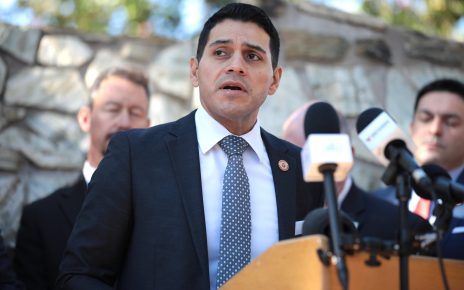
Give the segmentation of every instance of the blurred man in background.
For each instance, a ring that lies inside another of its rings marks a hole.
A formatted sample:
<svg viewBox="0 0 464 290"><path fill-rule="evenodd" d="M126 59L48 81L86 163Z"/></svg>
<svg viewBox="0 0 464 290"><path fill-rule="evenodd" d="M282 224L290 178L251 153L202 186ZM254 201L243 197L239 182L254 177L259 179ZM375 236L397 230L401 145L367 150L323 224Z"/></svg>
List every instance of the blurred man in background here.
<svg viewBox="0 0 464 290"><path fill-rule="evenodd" d="M413 119L410 126L411 137L415 145L414 155L419 164L433 163L442 167L448 172L453 181L464 184L464 84L454 79L439 79L426 84L417 94L415 102ZM443 240L444 257L464 259L464 248L462 244L464 240L464 222L460 219L464 218L464 206L458 205L454 208L452 226ZM416 213L426 219L432 224L437 219L433 213L434 205L432 201L419 197L414 191L408 205L410 211ZM388 187L373 193L377 196L398 205L394 187Z"/></svg>
<svg viewBox="0 0 464 290"><path fill-rule="evenodd" d="M396 240L399 232L399 212L397 206L375 197L371 194L364 191L355 184L352 177L349 174L346 179L335 184L337 193L338 205L343 212L347 213L354 223L361 237L373 237L385 240ZM288 141L293 143L298 146L303 147L306 141L306 137L304 131L304 125L305 115L309 107L318 102L316 100L303 105L297 109L288 117L283 126L283 138ZM431 228L427 221L414 214L408 215L409 226L413 232L422 233L431 231ZM340 127L340 134L350 134L346 118L341 113L337 111ZM354 148L352 150L354 154Z"/></svg>
<svg viewBox="0 0 464 290"><path fill-rule="evenodd" d="M15 266L19 277L25 284L28 290L48 290L53 289L57 277L59 264L69 236L86 194L87 186L95 170L102 159L112 135L118 132L134 128L143 128L149 126L148 110L149 106L149 96L148 82L145 76L139 72L119 68L115 68L103 72L96 80L90 90L90 100L89 104L80 108L77 117L81 129L88 134L90 141L82 173L76 183L68 187L61 188L43 199L34 202L24 208L16 241Z"/></svg>

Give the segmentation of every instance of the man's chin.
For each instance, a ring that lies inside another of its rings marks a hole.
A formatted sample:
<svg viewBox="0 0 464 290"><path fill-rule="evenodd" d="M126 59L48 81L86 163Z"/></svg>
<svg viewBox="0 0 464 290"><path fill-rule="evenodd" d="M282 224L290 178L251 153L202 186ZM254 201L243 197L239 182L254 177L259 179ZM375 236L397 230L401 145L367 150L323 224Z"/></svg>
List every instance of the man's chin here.
<svg viewBox="0 0 464 290"><path fill-rule="evenodd" d="M434 163L432 164L440 165L440 160L439 156L438 156L434 154L429 154L420 159L420 161L418 160L421 164Z"/></svg>

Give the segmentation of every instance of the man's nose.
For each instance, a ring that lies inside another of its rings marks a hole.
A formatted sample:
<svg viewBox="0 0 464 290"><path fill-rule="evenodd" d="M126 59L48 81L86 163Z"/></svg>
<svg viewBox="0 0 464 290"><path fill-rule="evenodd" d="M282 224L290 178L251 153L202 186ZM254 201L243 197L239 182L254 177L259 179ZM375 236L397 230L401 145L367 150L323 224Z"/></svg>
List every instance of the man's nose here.
<svg viewBox="0 0 464 290"><path fill-rule="evenodd" d="M243 58L240 54L236 53L238 54L234 54L230 59L227 67L227 71L230 72L234 72L238 74L244 74L245 72L244 62Z"/></svg>
<svg viewBox="0 0 464 290"><path fill-rule="evenodd" d="M123 110L118 117L117 122L117 124L118 130L122 131L130 129L131 127L130 113L126 110Z"/></svg>
<svg viewBox="0 0 464 290"><path fill-rule="evenodd" d="M434 118L430 125L430 127L429 129L432 134L437 135L441 135L443 127L443 123L441 119L440 121L440 118Z"/></svg>

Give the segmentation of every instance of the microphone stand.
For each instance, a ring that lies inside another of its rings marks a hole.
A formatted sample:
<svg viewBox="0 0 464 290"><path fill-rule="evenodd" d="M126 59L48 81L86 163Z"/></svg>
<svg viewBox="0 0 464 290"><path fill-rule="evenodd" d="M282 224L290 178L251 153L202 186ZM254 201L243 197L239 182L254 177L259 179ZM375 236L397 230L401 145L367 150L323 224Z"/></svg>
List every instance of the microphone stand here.
<svg viewBox="0 0 464 290"><path fill-rule="evenodd" d="M448 204L443 202L436 199L436 204L433 212L436 217L436 222L435 220L434 227L437 232L437 246L436 244L437 251L437 255L439 264L440 272L445 290L449 290L449 284L448 282L444 265L441 247L441 241L444 234L448 229L452 218L452 212L454 205Z"/></svg>
<svg viewBox="0 0 464 290"><path fill-rule="evenodd" d="M334 173L337 167L337 164L324 164L319 167L319 171L323 174L324 178L324 191L327 199L327 203L328 207L330 228L332 240L332 244L336 259L336 266L339 278L341 285L344 290L348 290L348 282L349 280L347 266L346 268L345 254L342 248L341 235L341 226L338 209L337 202L335 184L334 177Z"/></svg>
<svg viewBox="0 0 464 290"><path fill-rule="evenodd" d="M411 246L410 233L408 223L408 202L411 196L411 179L407 172L403 171L394 158L392 160L388 166L382 177L383 182L388 185L396 185L396 195L399 201L400 228L399 241L400 272L400 290L409 290L409 257L411 250Z"/></svg>

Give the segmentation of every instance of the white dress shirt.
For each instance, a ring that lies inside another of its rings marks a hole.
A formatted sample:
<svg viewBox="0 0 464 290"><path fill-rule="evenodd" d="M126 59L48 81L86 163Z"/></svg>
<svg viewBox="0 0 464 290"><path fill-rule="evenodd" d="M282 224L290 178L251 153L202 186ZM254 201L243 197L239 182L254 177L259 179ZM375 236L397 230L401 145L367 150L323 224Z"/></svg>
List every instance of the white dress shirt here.
<svg viewBox="0 0 464 290"><path fill-rule="evenodd" d="M210 281L211 289L216 289L216 277L218 262L221 220L222 198L222 189L223 177L228 159L226 155L217 143L225 137L232 134L223 126L213 118L200 106L195 115L196 128L199 147L199 155L204 209L207 238ZM251 233L251 258L254 259L279 240L276 196L270 163L261 135L259 123L257 122L251 131L241 136L247 141L250 146L243 154L244 166L248 176L250 187L251 221L252 228Z"/></svg>
<svg viewBox="0 0 464 290"><path fill-rule="evenodd" d="M95 172L96 168L90 165L90 163L86 160L83 167L83 175L85 180L87 184L88 185L94 172Z"/></svg>
<svg viewBox="0 0 464 290"><path fill-rule="evenodd" d="M338 208L340 209L342 205L343 202L348 194L349 190L350 190L353 183L352 178L350 175L348 175L345 181L342 189L340 193L338 193L337 200Z"/></svg>

